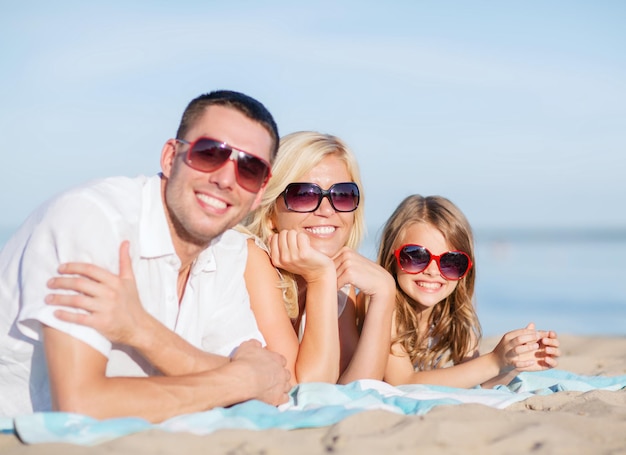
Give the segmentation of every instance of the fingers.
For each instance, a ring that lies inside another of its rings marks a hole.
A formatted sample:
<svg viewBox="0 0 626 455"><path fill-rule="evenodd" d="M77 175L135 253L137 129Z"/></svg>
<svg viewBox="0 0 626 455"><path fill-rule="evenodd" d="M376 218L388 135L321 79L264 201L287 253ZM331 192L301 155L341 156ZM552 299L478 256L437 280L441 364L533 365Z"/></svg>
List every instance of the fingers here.
<svg viewBox="0 0 626 455"><path fill-rule="evenodd" d="M74 291L85 295L94 296L100 291L102 287L99 283L87 278L77 277L68 277L62 276L52 278L48 281L47 285L49 289ZM62 295L58 294L59 298Z"/></svg>
<svg viewBox="0 0 626 455"><path fill-rule="evenodd" d="M82 309L86 311L93 312L96 308L96 303L93 298L79 294L50 294L45 297L46 304L60 306Z"/></svg>
<svg viewBox="0 0 626 455"><path fill-rule="evenodd" d="M256 339L251 339L246 341L240 344L240 347L244 347L245 346L253 348L262 348L262 344Z"/></svg>
<svg viewBox="0 0 626 455"><path fill-rule="evenodd" d="M516 360L514 361L512 366L516 369L518 370L522 370L533 366L537 362L533 359L529 359L525 360Z"/></svg>
<svg viewBox="0 0 626 455"><path fill-rule="evenodd" d="M539 364L545 368L556 368L558 365L558 360L555 358L551 356L546 356L539 361Z"/></svg>
<svg viewBox="0 0 626 455"><path fill-rule="evenodd" d="M542 337L540 341L545 346L555 347L559 347L560 343L558 339L549 337Z"/></svg>
<svg viewBox="0 0 626 455"><path fill-rule="evenodd" d="M504 335L502 341L507 345L511 347L523 345L529 343L536 343L540 338L537 331L530 329L524 328L526 329L520 329L509 332Z"/></svg>
<svg viewBox="0 0 626 455"><path fill-rule="evenodd" d="M382 291L395 293L395 282L393 278L384 268L353 250L345 246L333 259L336 268L338 281L338 287L348 284L352 284L366 294L371 295Z"/></svg>
<svg viewBox="0 0 626 455"><path fill-rule="evenodd" d="M103 268L90 263L70 262L59 265L58 272L63 275L79 275L98 282L104 282L116 275L114 275Z"/></svg>
<svg viewBox="0 0 626 455"><path fill-rule="evenodd" d="M91 326L90 322L91 314L87 313L76 313L62 310L58 310L54 312L54 316L60 320L71 323L76 323L82 325Z"/></svg>
<svg viewBox="0 0 626 455"><path fill-rule="evenodd" d="M132 267L132 263L130 255L130 241L124 241L120 244L119 253L119 277L123 279L130 279L134 280L134 275Z"/></svg>
<svg viewBox="0 0 626 455"><path fill-rule="evenodd" d="M248 363L258 380L257 385L258 389L255 395L259 399L273 405L279 405L288 401L291 388L291 373L285 368L287 363L286 358L280 354L266 349L262 347L260 342L256 340L249 340L240 344L236 352L231 355L233 361Z"/></svg>

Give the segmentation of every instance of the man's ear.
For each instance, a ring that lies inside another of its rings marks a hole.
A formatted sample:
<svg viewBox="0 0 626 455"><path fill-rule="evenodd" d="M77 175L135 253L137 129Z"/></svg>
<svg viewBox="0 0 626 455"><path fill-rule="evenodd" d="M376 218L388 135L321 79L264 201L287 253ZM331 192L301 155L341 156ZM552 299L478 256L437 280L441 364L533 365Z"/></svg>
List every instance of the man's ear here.
<svg viewBox="0 0 626 455"><path fill-rule="evenodd" d="M264 193L265 193L266 185L264 185L257 193L253 202L250 208L250 212L254 211L257 207L258 208L261 203Z"/></svg>
<svg viewBox="0 0 626 455"><path fill-rule="evenodd" d="M177 143L175 139L169 139L164 145L162 149L160 163L163 175L169 178L174 164L174 160L176 156L177 152Z"/></svg>

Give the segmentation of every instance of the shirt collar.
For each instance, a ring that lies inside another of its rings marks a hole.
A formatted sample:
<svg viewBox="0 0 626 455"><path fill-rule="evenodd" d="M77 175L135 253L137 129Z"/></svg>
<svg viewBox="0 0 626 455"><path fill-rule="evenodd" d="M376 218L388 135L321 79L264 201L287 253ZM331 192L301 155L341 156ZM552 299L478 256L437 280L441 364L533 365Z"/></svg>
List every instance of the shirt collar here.
<svg viewBox="0 0 626 455"><path fill-rule="evenodd" d="M147 180L142 193L142 206L139 223L139 235L140 255L144 258L154 258L168 256L173 256L178 260L173 244L169 227L165 213L165 209L161 189L162 174L158 174ZM223 237L220 235L213 239L210 245L199 254L192 269L196 271L213 271L216 267L216 261L214 255L214 245Z"/></svg>
<svg viewBox="0 0 626 455"><path fill-rule="evenodd" d="M144 186L142 193L142 198L141 211L139 223L139 237L140 253L143 258L153 258L176 254L173 246L164 208L161 191L161 173L148 179Z"/></svg>

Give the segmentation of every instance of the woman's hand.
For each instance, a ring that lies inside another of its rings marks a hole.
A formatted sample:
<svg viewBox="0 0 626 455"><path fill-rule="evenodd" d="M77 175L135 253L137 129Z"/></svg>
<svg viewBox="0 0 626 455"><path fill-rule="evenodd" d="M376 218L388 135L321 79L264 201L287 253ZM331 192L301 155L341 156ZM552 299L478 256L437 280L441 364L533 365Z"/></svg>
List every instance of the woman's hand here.
<svg viewBox="0 0 626 455"><path fill-rule="evenodd" d="M338 288L342 287L346 284L350 284L359 289L360 292L371 297L377 296L383 301L388 303L393 307L395 301L393 297L395 296L395 282L393 277L381 266L363 256L351 248L343 247L333 259L336 267L337 272Z"/></svg>
<svg viewBox="0 0 626 455"><path fill-rule="evenodd" d="M311 246L309 237L305 234L294 230L285 230L273 235L270 239L270 254L272 262L274 266L300 276L308 283L327 278L330 271L334 269L334 265L331 259Z"/></svg>

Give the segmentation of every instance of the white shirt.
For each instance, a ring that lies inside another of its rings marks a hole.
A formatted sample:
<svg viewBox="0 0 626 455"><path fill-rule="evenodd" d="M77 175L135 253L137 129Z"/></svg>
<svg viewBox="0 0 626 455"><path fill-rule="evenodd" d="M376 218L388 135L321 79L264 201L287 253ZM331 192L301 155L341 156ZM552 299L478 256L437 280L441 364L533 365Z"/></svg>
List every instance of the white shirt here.
<svg viewBox="0 0 626 455"><path fill-rule="evenodd" d="M126 347L114 346L94 329L57 320L52 313L58 308L45 304L44 297L51 292L46 286L47 279L57 275L58 264L65 262L90 262L117 274L119 266L119 245L124 240L129 240L132 263L141 302L150 314L196 347L221 355L229 355L242 342L249 339L264 341L251 311L244 276L247 254L246 236L233 230L225 232L200 254L192 266L183 299L179 306L176 284L180 263L173 246L162 202L159 176L132 178L119 177L100 180L69 191L51 200L32 214L0 253L0 391L0 416L14 416L21 413L50 409L49 384L41 340L42 324L58 329L83 341L108 357L107 376L144 376L158 374L139 354Z"/></svg>

